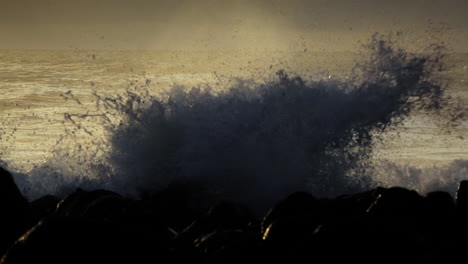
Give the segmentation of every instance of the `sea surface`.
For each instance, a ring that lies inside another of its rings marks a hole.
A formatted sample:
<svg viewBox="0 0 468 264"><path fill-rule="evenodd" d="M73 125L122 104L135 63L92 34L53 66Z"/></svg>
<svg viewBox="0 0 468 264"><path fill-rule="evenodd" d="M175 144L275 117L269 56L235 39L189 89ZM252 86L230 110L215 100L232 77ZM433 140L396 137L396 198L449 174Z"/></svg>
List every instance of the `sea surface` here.
<svg viewBox="0 0 468 264"><path fill-rule="evenodd" d="M83 108L94 103L93 92L97 92L103 95L123 92L135 82L150 80L148 88L152 93L159 93L175 85L194 86L209 85L216 89L229 85L231 78L241 78L261 80L270 78L277 70L284 69L288 72L307 75L332 75L349 72L353 65L353 54L345 52L336 54L314 52L258 51L235 50L231 51L114 51L92 50L2 50L0 54L0 113L3 135L0 144L2 154L1 158L13 167L28 170L39 163L44 162L50 155L57 141L64 133L64 113L83 113ZM63 95L70 91L82 104L66 99Z"/></svg>
<svg viewBox="0 0 468 264"><path fill-rule="evenodd" d="M47 162L61 146L64 136L73 132L72 119L78 122L78 116L96 113L98 97L112 96L130 91L153 94L163 98L173 86L194 87L210 87L215 91L231 87L238 80L254 80L259 83L274 79L278 70L283 70L291 76L297 75L306 80L322 80L345 79L351 75L356 63L362 54L350 52L336 52L261 50L163 51L79 50L1 50L0 55L0 158L6 166L19 173L27 173ZM457 160L468 160L468 123L463 121L455 127L448 127L435 118L415 114L383 135L375 145L374 158L403 166L409 166L423 170L437 166L447 166ZM447 69L442 73L447 80L447 91L464 105L468 102L468 54L451 53L446 60ZM99 121L81 120L89 135L96 136L106 133ZM80 145L80 136L76 136L75 143Z"/></svg>

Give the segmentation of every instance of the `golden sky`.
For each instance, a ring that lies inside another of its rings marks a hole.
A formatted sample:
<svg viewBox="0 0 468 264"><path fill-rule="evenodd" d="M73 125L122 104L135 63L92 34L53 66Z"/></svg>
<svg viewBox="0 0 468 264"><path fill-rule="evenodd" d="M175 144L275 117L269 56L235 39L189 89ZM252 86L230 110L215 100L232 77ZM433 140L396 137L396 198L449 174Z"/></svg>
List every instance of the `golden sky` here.
<svg viewBox="0 0 468 264"><path fill-rule="evenodd" d="M242 48L299 48L304 43L317 49L344 50L352 49L358 40L366 39L374 32L400 31L417 34L426 31L431 24L436 25L443 23L450 43L455 50L468 51L468 1L464 0L282 0L108 0L0 0L0 48L59 49L77 48L110 49L233 49Z"/></svg>

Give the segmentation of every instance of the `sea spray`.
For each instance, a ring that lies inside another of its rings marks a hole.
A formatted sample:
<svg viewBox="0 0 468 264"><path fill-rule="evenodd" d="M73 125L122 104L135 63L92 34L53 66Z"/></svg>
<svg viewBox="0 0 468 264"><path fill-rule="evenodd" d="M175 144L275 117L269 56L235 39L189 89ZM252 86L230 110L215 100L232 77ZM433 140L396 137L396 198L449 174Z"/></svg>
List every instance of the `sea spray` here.
<svg viewBox="0 0 468 264"><path fill-rule="evenodd" d="M318 196L331 196L368 189L376 183L367 171L375 140L385 131L403 120L414 110L431 115L448 116L446 86L439 75L443 70L444 46L433 45L430 53L414 54L397 47L392 40L376 34L367 45L369 54L356 65L352 75L345 78L329 78L309 80L279 70L274 79L266 81L235 79L235 84L223 89L205 86L191 87L175 86L164 95L154 95L144 89L150 80L133 83L125 93L109 96L95 94L95 107L83 113L66 113L65 118L70 126L69 131L57 148L56 155L45 164L34 169L21 181L24 190L33 198L46 193L64 193L76 187L111 189L126 195L138 195L141 191L162 189L174 182L192 183L221 198L237 200L256 208L265 208L292 191L307 190ZM94 133L87 128L88 122L95 122L106 129L101 134Z"/></svg>
<svg viewBox="0 0 468 264"><path fill-rule="evenodd" d="M464 180L468 179L468 160L455 160L447 164L429 167L419 167L409 164L397 164L387 160L376 162L373 166L369 168L368 173L372 174L374 183L376 185L388 187L397 186L403 186L423 194L435 191L445 191L453 195L456 193L459 183Z"/></svg>

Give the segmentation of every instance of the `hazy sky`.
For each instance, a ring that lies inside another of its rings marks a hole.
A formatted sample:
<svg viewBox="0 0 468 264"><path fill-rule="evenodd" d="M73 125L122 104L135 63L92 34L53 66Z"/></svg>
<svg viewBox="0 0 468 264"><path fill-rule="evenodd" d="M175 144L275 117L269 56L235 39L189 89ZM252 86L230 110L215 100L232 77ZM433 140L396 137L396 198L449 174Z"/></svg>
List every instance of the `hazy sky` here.
<svg viewBox="0 0 468 264"><path fill-rule="evenodd" d="M401 31L411 34L420 34L433 25L446 24L445 36L456 50L468 50L468 0L394 0L390 1L374 0L168 0L0 0L0 48L105 48L131 49L136 48L150 49L275 48L286 48L306 46L321 49L350 49L359 41L369 37L374 32Z"/></svg>

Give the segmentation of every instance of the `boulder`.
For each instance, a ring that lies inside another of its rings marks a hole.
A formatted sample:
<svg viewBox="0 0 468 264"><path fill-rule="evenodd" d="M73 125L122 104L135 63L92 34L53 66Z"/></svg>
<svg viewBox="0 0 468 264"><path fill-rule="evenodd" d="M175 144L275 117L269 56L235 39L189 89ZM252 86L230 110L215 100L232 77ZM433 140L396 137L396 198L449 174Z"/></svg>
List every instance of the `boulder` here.
<svg viewBox="0 0 468 264"><path fill-rule="evenodd" d="M8 247L10 247L13 242L24 233L31 224L31 210L28 202L23 196L17 186L11 174L6 170L0 167L0 208L1 212L0 223L0 255L2 255Z"/></svg>

